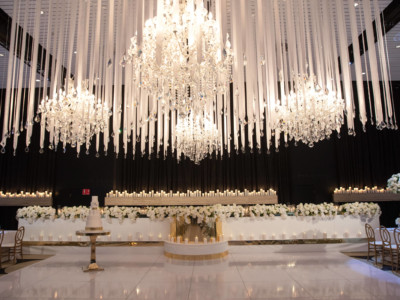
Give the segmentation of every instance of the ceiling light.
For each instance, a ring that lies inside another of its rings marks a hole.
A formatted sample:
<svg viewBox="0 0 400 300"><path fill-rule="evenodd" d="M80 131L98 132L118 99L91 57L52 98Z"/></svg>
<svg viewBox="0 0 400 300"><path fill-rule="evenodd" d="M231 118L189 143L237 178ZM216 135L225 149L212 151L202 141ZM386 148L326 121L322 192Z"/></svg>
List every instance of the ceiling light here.
<svg viewBox="0 0 400 300"><path fill-rule="evenodd" d="M217 96L226 93L229 89L233 57L228 34L224 45L218 23L204 7L201 0L195 7L193 1L188 1L179 8L167 0L163 9L163 13L152 19L147 20L143 29L143 42L136 35L131 38L131 45L121 63L124 67L128 63L132 64L134 70L139 70L138 75L132 78L135 86L140 86L147 94L160 102L163 113L176 112L179 117L176 132L178 157L180 153L197 163L215 150L219 151L218 141L222 140L222 130L218 132L215 124L205 119L205 111L209 112ZM153 121L156 116L149 116ZM161 112L157 118L161 119Z"/></svg>
<svg viewBox="0 0 400 300"><path fill-rule="evenodd" d="M400 48L400 45L396 45L396 48Z"/></svg>
<svg viewBox="0 0 400 300"><path fill-rule="evenodd" d="M64 152L68 143L75 149L76 146L78 158L81 145L86 144L86 154L89 154L90 141L93 136L107 130L109 119L112 113L109 109L106 103L102 103L100 99L96 100L95 96L88 91L88 83L85 79L75 90L73 80L69 79L68 92L61 90L54 95L53 99L43 99L40 103L38 109L38 113L34 120L41 123L39 124L48 131L53 138L50 142L49 149L53 150L59 143L63 144ZM40 153L44 152L44 148L40 148Z"/></svg>
<svg viewBox="0 0 400 300"><path fill-rule="evenodd" d="M354 5L354 7L356 7L360 4L356 2L355 2Z"/></svg>
<svg viewBox="0 0 400 300"><path fill-rule="evenodd" d="M40 79L36 79L36 82L40 82Z"/></svg>
<svg viewBox="0 0 400 300"><path fill-rule="evenodd" d="M323 140L329 137L333 131L340 132L341 127L344 122L344 102L334 91L324 90L318 85L317 78L313 75L309 76L306 74L294 76L294 86L293 90L286 99L288 105L280 105L276 106L277 113L276 124L276 129L285 133L288 137L296 142L300 141L312 148L316 142Z"/></svg>
<svg viewBox="0 0 400 300"><path fill-rule="evenodd" d="M5 55L2 53L0 53L0 57L3 57Z"/></svg>
<svg viewBox="0 0 400 300"><path fill-rule="evenodd" d="M75 54L77 54L77 51L72 52Z"/></svg>
<svg viewBox="0 0 400 300"><path fill-rule="evenodd" d="M364 72L362 72L362 75L366 75L366 73Z"/></svg>
<svg viewBox="0 0 400 300"><path fill-rule="evenodd" d="M41 15L45 14L44 13L44 11L41 11Z"/></svg>

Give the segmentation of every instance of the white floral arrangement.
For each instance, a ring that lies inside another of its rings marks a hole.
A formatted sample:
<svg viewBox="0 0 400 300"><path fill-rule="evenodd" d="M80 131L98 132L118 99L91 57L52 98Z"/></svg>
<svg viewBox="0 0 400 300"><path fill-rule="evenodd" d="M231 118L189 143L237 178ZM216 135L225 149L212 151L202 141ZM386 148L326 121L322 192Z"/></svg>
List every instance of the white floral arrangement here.
<svg viewBox="0 0 400 300"><path fill-rule="evenodd" d="M257 204L249 207L249 216L253 218L264 217L269 217L280 216L284 217L287 216L288 210L288 209L287 205L282 204L268 205L263 205Z"/></svg>
<svg viewBox="0 0 400 300"><path fill-rule="evenodd" d="M111 222L111 218L116 218L121 222L126 218L132 221L133 222L135 222L140 213L140 209L141 208L137 207L113 206L115 207L105 207L103 213L103 217L109 222Z"/></svg>
<svg viewBox="0 0 400 300"><path fill-rule="evenodd" d="M374 203L370 203L364 202L362 203L356 202L352 203L349 203L343 204L338 208L338 212L343 215L348 216L346 215L359 216L366 216L371 217L378 216L381 214L381 210L378 204Z"/></svg>
<svg viewBox="0 0 400 300"><path fill-rule="evenodd" d="M85 206L75 206L71 207L63 207L59 213L58 216L62 219L75 221L77 219L86 220L89 213L90 208L89 208Z"/></svg>
<svg viewBox="0 0 400 300"><path fill-rule="evenodd" d="M337 207L332 203L328 203L325 202L320 204L305 203L307 204L300 203L300 204L296 206L295 212L295 216L314 216L331 217L335 216L337 213Z"/></svg>
<svg viewBox="0 0 400 300"><path fill-rule="evenodd" d="M395 224L398 226L400 226L400 217L399 217L395 219Z"/></svg>
<svg viewBox="0 0 400 300"><path fill-rule="evenodd" d="M147 207L146 212L146 216L152 220L159 220L161 221L168 217L169 215L172 211L168 207L162 206L164 207Z"/></svg>
<svg viewBox="0 0 400 300"><path fill-rule="evenodd" d="M245 210L243 206L234 204L232 205L221 206L221 209L219 213L219 216L224 219L227 218L233 218L237 219L245 216Z"/></svg>
<svg viewBox="0 0 400 300"><path fill-rule="evenodd" d="M28 206L30 207L24 207L17 210L17 213L16 218L19 219L26 219L30 223L37 220L53 219L53 221L56 217L56 211L54 208L50 207L32 206Z"/></svg>
<svg viewBox="0 0 400 300"><path fill-rule="evenodd" d="M160 221L167 219L178 218L182 217L188 225L192 219L196 219L199 224L204 222L208 223L214 221L218 218L222 220L229 218L233 218L237 219L242 217L261 218L265 218L277 216L286 217L289 211L288 206L283 204L267 205L253 205L245 208L241 205L225 205L218 204L210 206L174 206L152 207L127 207L123 206L105 207L102 211L102 216L109 222L114 218L118 219L121 223L125 218L135 222L138 217L145 217ZM305 204L301 203L296 206L294 216L308 216L333 217L340 214L341 215L365 216L370 217L379 216L381 212L379 205L374 203L347 203L338 207L331 203L312 204L308 203ZM57 217L55 208L50 207L29 206L17 210L17 219L28 219L30 223L38 219L48 219ZM58 217L67 220L74 220L79 218L85 221L90 209L87 207L81 206L65 207L60 210ZM397 218L396 224L400 223L400 218Z"/></svg>
<svg viewBox="0 0 400 300"><path fill-rule="evenodd" d="M388 179L387 184L387 189L392 191L394 193L400 193L400 173L396 174L394 174Z"/></svg>

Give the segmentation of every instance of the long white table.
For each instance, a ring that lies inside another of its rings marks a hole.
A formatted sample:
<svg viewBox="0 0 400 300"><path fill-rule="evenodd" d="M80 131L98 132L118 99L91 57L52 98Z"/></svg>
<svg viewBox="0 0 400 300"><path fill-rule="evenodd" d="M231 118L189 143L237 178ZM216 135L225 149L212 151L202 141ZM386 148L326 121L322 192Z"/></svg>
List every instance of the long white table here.
<svg viewBox="0 0 400 300"><path fill-rule="evenodd" d="M348 216L337 216L333 218L313 217L301 217L289 216L285 218L277 217L270 218L255 218L245 217L236 219L232 217L222 221L222 232L225 240L237 241L244 240L285 240L308 239L340 239L365 238L365 223L368 223L375 228L379 227L379 217L371 218ZM170 233L170 220L166 219L162 221L157 220L153 221L148 218L138 218L135 223L125 218L121 223L118 219L113 219L109 222L103 218L103 226L104 230L110 231L111 235L102 237L99 241L162 241L167 240ZM75 235L76 231L85 229L85 221L78 219L74 221L70 220L57 219L53 220L40 220L34 221L31 225L27 220L19 219L19 226L24 226L25 230L24 241L51 241L55 242L82 241L87 241L87 237L79 237Z"/></svg>

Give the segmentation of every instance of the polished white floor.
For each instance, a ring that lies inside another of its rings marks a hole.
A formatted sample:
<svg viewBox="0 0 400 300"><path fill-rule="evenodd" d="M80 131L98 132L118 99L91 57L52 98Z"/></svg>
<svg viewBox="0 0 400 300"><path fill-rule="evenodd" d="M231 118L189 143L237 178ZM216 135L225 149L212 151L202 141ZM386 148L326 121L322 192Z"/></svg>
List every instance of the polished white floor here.
<svg viewBox="0 0 400 300"><path fill-rule="evenodd" d="M371 265L336 252L270 253L266 251L268 246L230 246L230 254L225 259L208 261L186 261L172 260L163 256L161 247L98 247L97 252L97 262L106 269L102 272L83 273L81 268L89 262L89 248L71 248L43 261L1 277L0 282L0 299L129 299L242 299L370 299L391 300L400 299L400 277L380 270Z"/></svg>

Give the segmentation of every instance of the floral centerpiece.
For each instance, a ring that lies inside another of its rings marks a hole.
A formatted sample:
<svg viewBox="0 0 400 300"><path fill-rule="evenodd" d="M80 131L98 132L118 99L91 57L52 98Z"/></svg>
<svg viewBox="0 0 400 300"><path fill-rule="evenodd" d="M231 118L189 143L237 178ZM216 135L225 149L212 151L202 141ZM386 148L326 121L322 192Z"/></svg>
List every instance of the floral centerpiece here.
<svg viewBox="0 0 400 300"><path fill-rule="evenodd" d="M337 213L337 208L333 203L329 203L323 202L325 203L318 204L314 204L310 203L306 204L300 203L300 204L296 206L295 212L295 216L315 216L332 217L336 215Z"/></svg>
<svg viewBox="0 0 400 300"><path fill-rule="evenodd" d="M394 174L389 178L387 182L387 186L388 190L390 190L394 193L400 193L400 173L396 174Z"/></svg>
<svg viewBox="0 0 400 300"><path fill-rule="evenodd" d="M341 214L346 216L349 215L357 216L364 215L370 217L377 215L380 216L381 212L379 205L375 203L366 203L368 202L362 203L356 202L354 203L347 203L340 206L339 205L338 212Z"/></svg>
<svg viewBox="0 0 400 300"><path fill-rule="evenodd" d="M77 219L86 220L89 213L89 208L85 206L75 206L71 207L63 207L59 213L59 217L63 219L68 219L73 221Z"/></svg>
<svg viewBox="0 0 400 300"><path fill-rule="evenodd" d="M103 215L109 223L110 221L111 223L111 218L117 218L121 223L126 218L127 218L132 221L130 222L135 222L137 217L138 217L140 212L140 208L136 207L115 206L113 207L105 207L104 210Z"/></svg>
<svg viewBox="0 0 400 300"><path fill-rule="evenodd" d="M398 217L397 219L396 217L395 223L399 228L400 226L400 217Z"/></svg>
<svg viewBox="0 0 400 300"><path fill-rule="evenodd" d="M56 211L54 208L50 207L32 206L28 206L30 207L24 207L17 210L17 213L16 218L19 219L27 219L29 223L31 223L39 219L41 220L50 219L55 219L56 217Z"/></svg>

